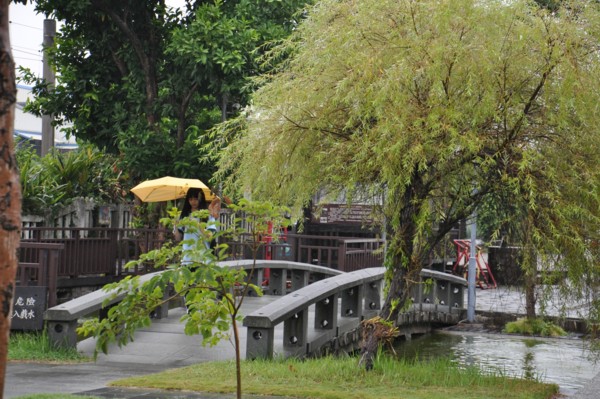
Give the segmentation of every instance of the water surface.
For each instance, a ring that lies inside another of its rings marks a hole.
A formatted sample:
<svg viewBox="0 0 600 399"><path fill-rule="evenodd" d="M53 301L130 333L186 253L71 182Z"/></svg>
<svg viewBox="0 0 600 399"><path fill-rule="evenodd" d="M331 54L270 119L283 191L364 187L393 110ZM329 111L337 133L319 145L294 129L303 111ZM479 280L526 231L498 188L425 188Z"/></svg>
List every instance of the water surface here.
<svg viewBox="0 0 600 399"><path fill-rule="evenodd" d="M592 361L584 340L571 338L529 338L499 334L456 332L437 332L427 335L413 338L412 340L401 343L395 348L399 355L411 358L417 357L427 359L434 357L449 357L462 365L476 365L483 370L499 371L506 375L522 378L533 378L559 385L561 394L572 395L600 372L600 363Z"/></svg>

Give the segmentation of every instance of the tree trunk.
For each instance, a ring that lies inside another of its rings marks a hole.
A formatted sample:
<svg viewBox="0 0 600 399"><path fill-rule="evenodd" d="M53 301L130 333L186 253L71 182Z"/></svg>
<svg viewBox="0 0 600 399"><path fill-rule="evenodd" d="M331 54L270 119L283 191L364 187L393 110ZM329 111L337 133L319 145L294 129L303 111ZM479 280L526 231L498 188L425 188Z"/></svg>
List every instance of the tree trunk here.
<svg viewBox="0 0 600 399"><path fill-rule="evenodd" d="M536 304L535 288L536 286L535 281L535 277L532 278L527 272L526 275L525 287L526 313L526 317L529 319L536 319L536 312L535 308Z"/></svg>
<svg viewBox="0 0 600 399"><path fill-rule="evenodd" d="M242 399L242 389L241 366L241 358L240 347L239 330L237 325L236 316L237 318L237 313L232 315L232 326L234 334L235 361L236 367L236 399Z"/></svg>
<svg viewBox="0 0 600 399"><path fill-rule="evenodd" d="M525 249L529 253L526 255L529 259L525 262L526 268L524 275L525 301L526 317L531 320L536 318L536 296L535 291L537 280L537 258L531 245L526 245Z"/></svg>
<svg viewBox="0 0 600 399"><path fill-rule="evenodd" d="M530 210L525 221L525 239L522 257L522 266L524 270L525 306L527 319L532 320L536 318L536 299L535 290L537 282L537 256L532 237L533 215Z"/></svg>
<svg viewBox="0 0 600 399"><path fill-rule="evenodd" d="M456 223L470 213L470 209L455 210L454 214L443 222L438 224L437 230L428 231L424 237L417 239L423 234L419 230L419 225L418 217L431 189L430 183L426 183L416 167L411 186L402 193L402 202L391 201L388 220L392 220L395 213L399 216L398 226L386 225L390 237L386 255L386 265L389 277L387 295L379 316L384 320L395 324L400 313L404 311L409 302L413 286L420 283L420 273L428 260L432 251L442 240ZM363 344L361 348L361 360L369 370L380 342L377 338L372 336L372 330L363 331ZM401 195L390 195L390 198L397 198Z"/></svg>
<svg viewBox="0 0 600 399"><path fill-rule="evenodd" d="M420 254L415 253L414 240L417 229L415 217L419 209L413 204L414 191L408 189L404 194L404 203L409 204L398 209L400 217L399 227L387 226L391 234L386 256L387 269L391 270L391 280L388 281L389 287L380 315L382 319L395 324L399 314L405 306L409 298L412 283L418 280L423 265ZM361 348L361 363L364 363L367 370L372 368L374 358L380 343L379 338L372 335L378 329L374 328L363 330L363 338Z"/></svg>
<svg viewBox="0 0 600 399"><path fill-rule="evenodd" d="M11 55L9 32L9 0L0 0L0 129L0 397L3 396L8 349L8 345L16 272L18 263L17 252L20 241L20 231L21 195L18 171L14 154L13 132L14 116L14 105L16 101L16 88L14 62Z"/></svg>

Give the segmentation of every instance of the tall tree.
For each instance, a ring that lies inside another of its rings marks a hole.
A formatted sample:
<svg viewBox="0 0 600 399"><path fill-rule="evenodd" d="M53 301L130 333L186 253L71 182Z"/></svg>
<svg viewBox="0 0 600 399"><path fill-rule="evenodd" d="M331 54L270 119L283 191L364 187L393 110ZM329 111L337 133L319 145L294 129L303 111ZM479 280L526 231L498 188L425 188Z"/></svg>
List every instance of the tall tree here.
<svg viewBox="0 0 600 399"><path fill-rule="evenodd" d="M27 75L28 80L37 84L34 90L37 99L28 109L39 114L53 114L57 123L73 123L69 132L79 139L89 141L121 156L123 166L135 180L168 174L209 179L215 168L210 164L202 164L203 155L194 144L206 130L223 119L235 104L246 105L245 79L258 71L255 49L269 41L288 35L295 23L295 14L308 1L304 0L249 1L187 0L185 9L172 10L165 0L140 1L130 0L91 0L74 2L69 0L36 0L36 10L64 22L56 37L50 57L57 70L58 82L53 91L33 76Z"/></svg>
<svg viewBox="0 0 600 399"><path fill-rule="evenodd" d="M14 152L13 134L14 126L14 107L16 100L15 66L11 51L9 28L9 0L0 0L0 135L0 397L3 397L8 350L8 344L15 287L16 270L18 265L17 252L20 240L21 212L21 197L18 173Z"/></svg>
<svg viewBox="0 0 600 399"><path fill-rule="evenodd" d="M590 241L599 237L600 120L596 109L600 94L598 47L600 31L600 10L596 2L571 1L553 12L525 1L475 0L438 1L356 0L325 0L317 4L303 23L277 53L292 55L276 71L263 77L264 86L254 95L252 108L243 116L221 127L233 136L219 163L230 188L251 193L254 199L268 198L301 208L318 189L365 191L365 187L384 196L388 236L386 263L389 282L382 315L392 321L409 301L409 290L437 244L459 220L466 218L489 196L509 193L527 210L530 245L569 268L571 280L583 283L585 272L599 263L588 250Z"/></svg>

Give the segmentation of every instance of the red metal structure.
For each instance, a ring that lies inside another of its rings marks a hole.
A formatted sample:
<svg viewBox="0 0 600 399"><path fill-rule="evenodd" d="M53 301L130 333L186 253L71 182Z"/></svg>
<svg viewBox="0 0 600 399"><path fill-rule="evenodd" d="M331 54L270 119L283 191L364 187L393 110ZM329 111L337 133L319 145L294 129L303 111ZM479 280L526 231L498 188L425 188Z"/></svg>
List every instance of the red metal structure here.
<svg viewBox="0 0 600 399"><path fill-rule="evenodd" d="M497 284L492 272L488 264L482 255L481 246L476 246L476 283L481 289L497 288ZM470 256L470 240L466 239L455 239L454 242L457 248L457 257L453 267L453 274L462 275L466 280L468 273L468 264Z"/></svg>

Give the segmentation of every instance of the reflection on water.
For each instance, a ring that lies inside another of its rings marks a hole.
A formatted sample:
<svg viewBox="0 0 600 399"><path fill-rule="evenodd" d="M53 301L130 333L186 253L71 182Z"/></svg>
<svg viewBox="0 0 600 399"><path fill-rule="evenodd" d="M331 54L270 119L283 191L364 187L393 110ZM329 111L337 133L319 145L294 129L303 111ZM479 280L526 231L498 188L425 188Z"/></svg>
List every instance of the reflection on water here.
<svg viewBox="0 0 600 399"><path fill-rule="evenodd" d="M588 354L582 341L577 339L535 339L493 334L455 333L440 332L420 337L415 337L410 341L400 343L396 348L399 355L409 358L417 357L424 359L442 356L448 356L463 365L476 365L487 371L499 371L507 375L523 378L534 378L558 384L562 394L571 395L584 385L600 371L600 364L596 364L588 359Z"/></svg>

